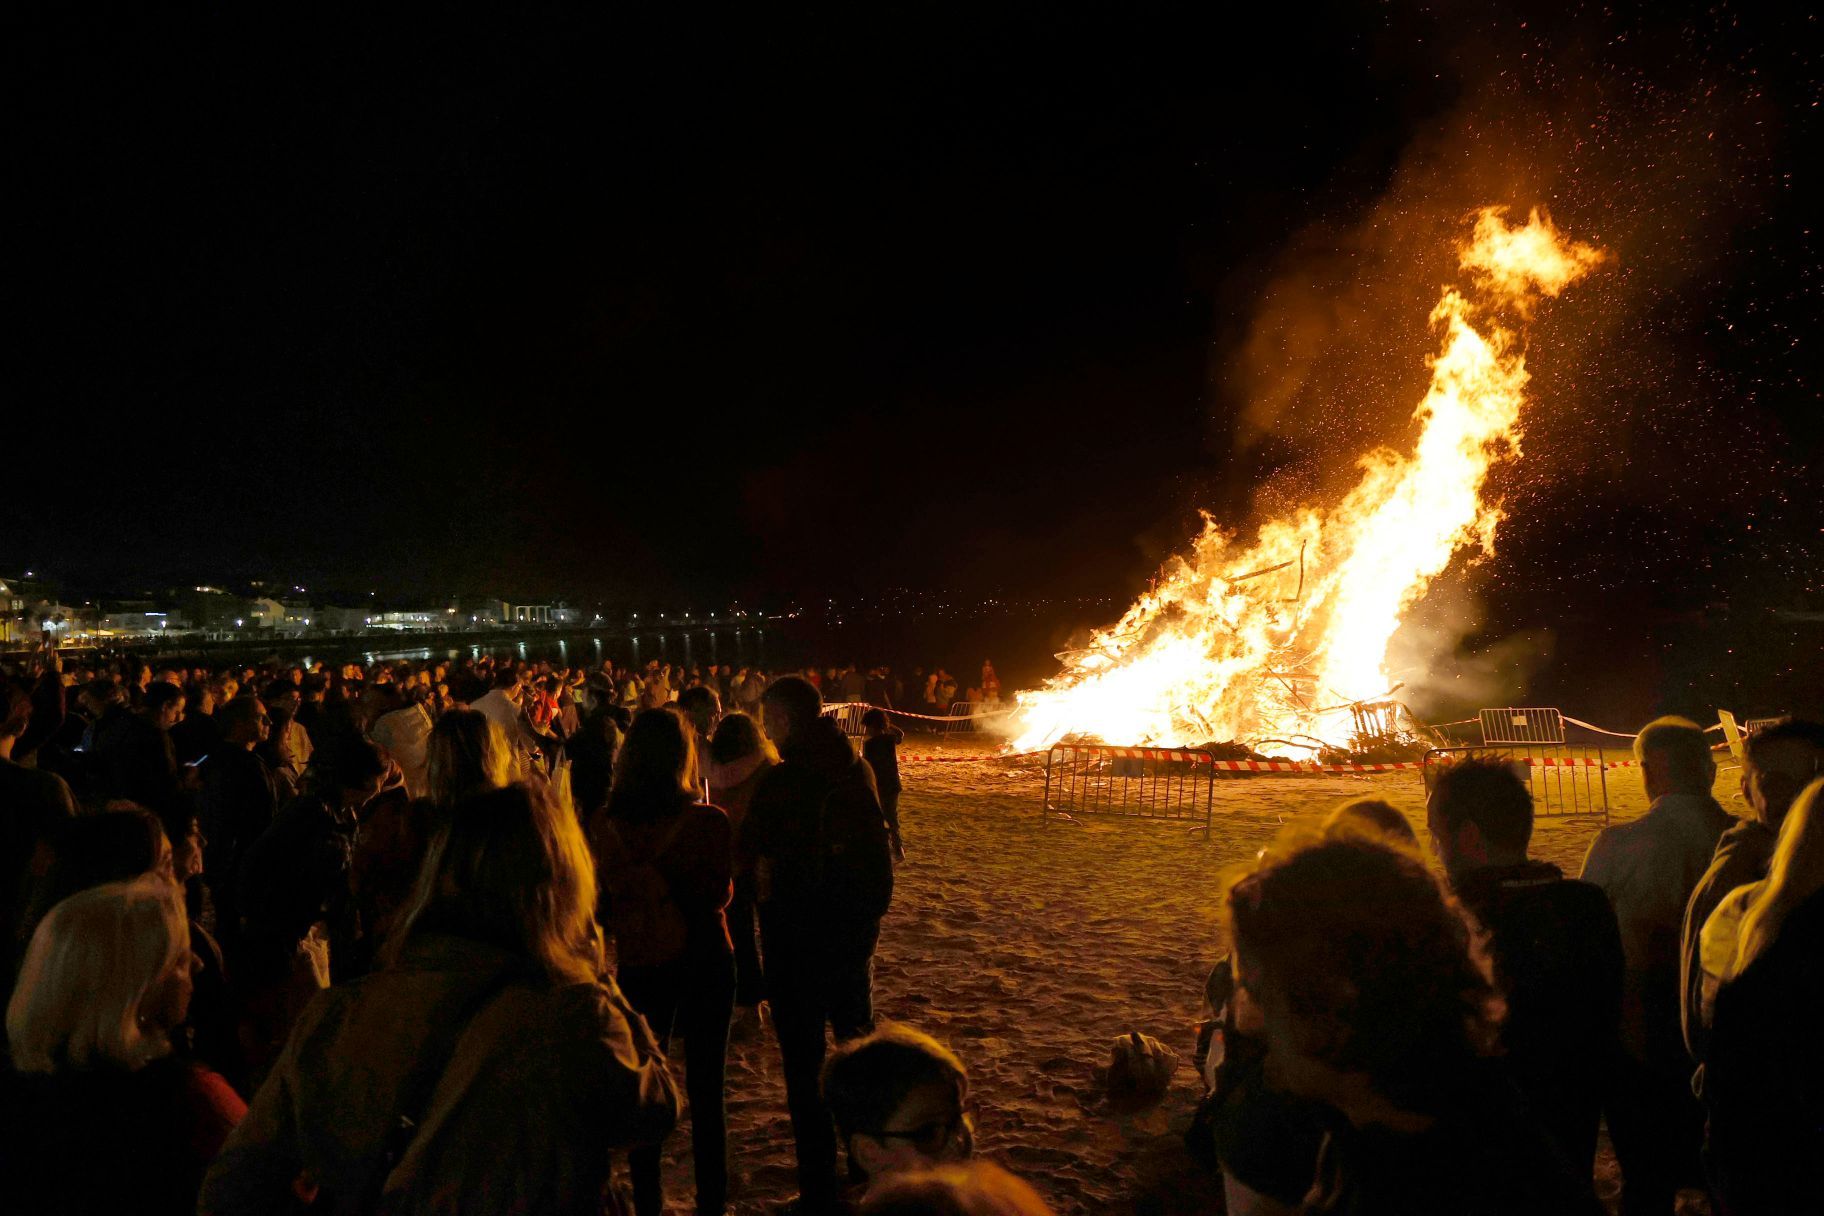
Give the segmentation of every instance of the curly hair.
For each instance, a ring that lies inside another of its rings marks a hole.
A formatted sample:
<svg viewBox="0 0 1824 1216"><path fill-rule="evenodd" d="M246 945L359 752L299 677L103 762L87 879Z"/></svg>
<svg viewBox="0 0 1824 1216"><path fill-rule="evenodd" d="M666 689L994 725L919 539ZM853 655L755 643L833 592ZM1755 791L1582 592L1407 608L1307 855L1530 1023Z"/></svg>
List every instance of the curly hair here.
<svg viewBox="0 0 1824 1216"><path fill-rule="evenodd" d="M1283 1017L1296 1051L1341 1072L1364 1072L1377 1093L1408 1110L1431 1110L1464 1061L1494 1053L1506 1006L1493 980L1492 966L1475 924L1415 855L1360 836L1289 837L1262 855L1260 862L1231 886L1225 904L1237 951L1259 974L1268 1018Z"/></svg>

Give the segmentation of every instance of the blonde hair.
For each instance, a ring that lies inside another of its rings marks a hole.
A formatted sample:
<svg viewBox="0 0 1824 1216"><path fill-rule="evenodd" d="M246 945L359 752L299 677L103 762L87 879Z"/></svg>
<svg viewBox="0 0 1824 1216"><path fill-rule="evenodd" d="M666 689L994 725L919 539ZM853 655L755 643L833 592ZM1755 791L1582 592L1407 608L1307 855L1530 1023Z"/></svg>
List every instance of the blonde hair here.
<svg viewBox="0 0 1824 1216"><path fill-rule="evenodd" d="M148 989L181 961L189 949L189 926L175 887L165 878L148 875L130 881L106 883L74 894L55 905L33 933L5 1019L13 1065L22 1072L51 1073L67 1069L113 1065L133 1071L173 1050L164 1028L142 1026L138 1016Z"/></svg>
<svg viewBox="0 0 1824 1216"><path fill-rule="evenodd" d="M1775 942L1786 920L1793 910L1824 887L1824 798L1824 777L1812 781L1795 799L1782 824L1767 879L1761 883L1745 909L1738 930L1735 956L1724 980L1740 974Z"/></svg>
<svg viewBox="0 0 1824 1216"><path fill-rule="evenodd" d="M439 717L428 739L426 753L426 786L431 802L446 807L467 796L508 785L515 776L515 758L506 735L499 725L478 710L452 710Z"/></svg>
<svg viewBox="0 0 1824 1216"><path fill-rule="evenodd" d="M540 784L520 782L465 798L445 810L433 836L406 909L385 948L382 960L394 963L414 933L443 933L496 945L536 964L555 984L595 982L603 971L601 934L595 919L597 887L594 863L575 815L554 791Z"/></svg>

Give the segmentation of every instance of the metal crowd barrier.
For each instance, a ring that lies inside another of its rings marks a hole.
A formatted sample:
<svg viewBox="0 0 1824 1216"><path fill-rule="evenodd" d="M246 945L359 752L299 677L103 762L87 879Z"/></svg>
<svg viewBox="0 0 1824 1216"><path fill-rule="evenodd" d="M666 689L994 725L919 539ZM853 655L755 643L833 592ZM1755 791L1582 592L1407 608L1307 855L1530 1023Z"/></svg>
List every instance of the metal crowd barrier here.
<svg viewBox="0 0 1824 1216"><path fill-rule="evenodd" d="M1428 793L1438 764L1452 763L1454 758L1475 755L1503 757L1513 762L1515 771L1527 785L1534 798L1536 817L1559 817L1600 814L1607 823L1609 810L1606 782L1607 760L1603 747L1567 744L1566 723L1560 709L1547 707L1495 707L1478 711L1483 746L1434 749L1426 753L1423 773Z"/></svg>
<svg viewBox="0 0 1824 1216"><path fill-rule="evenodd" d="M823 716L832 718L846 736L855 737L866 735L866 731L862 723L862 718L870 707L864 703L838 703L825 708Z"/></svg>
<svg viewBox="0 0 1824 1216"><path fill-rule="evenodd" d="M1211 827L1215 759L1209 752L1188 748L1142 748L1060 743L1047 751L1043 819L1061 818L1074 821L1077 815L1108 815L1127 818L1173 821L1190 824L1207 835Z"/></svg>

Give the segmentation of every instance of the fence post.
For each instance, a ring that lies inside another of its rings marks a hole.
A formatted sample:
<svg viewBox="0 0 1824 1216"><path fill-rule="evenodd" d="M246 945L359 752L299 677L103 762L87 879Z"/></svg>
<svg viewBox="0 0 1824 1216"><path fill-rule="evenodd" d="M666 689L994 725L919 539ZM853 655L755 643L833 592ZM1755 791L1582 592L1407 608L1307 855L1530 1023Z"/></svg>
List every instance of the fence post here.
<svg viewBox="0 0 1824 1216"><path fill-rule="evenodd" d="M1044 793L1041 806L1041 827L1045 826L1050 817L1050 794L1052 782L1052 775L1053 759L1057 750L1054 746L1047 750Z"/></svg>

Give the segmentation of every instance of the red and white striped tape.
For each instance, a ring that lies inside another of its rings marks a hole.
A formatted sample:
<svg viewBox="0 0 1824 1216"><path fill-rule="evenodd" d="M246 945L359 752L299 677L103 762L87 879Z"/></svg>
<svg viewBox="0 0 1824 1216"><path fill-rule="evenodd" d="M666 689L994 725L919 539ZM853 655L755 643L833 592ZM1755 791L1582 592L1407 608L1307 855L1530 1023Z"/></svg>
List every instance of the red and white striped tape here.
<svg viewBox="0 0 1824 1216"><path fill-rule="evenodd" d="M1331 772L1352 773L1412 770L1453 763L1448 760L1342 764L1327 764L1311 761L1277 760L1216 760L1201 752L1138 748L1095 748L1099 758L1188 761L1194 765L1207 763L1214 768L1226 771L1259 772ZM1511 763L1544 768L1594 768L1617 769L1637 766L1634 760L1608 761L1580 758L1515 758ZM983 755L902 755L897 758L903 763L953 763L1010 760L1045 754L1036 752Z"/></svg>

